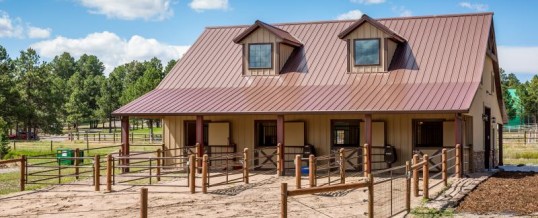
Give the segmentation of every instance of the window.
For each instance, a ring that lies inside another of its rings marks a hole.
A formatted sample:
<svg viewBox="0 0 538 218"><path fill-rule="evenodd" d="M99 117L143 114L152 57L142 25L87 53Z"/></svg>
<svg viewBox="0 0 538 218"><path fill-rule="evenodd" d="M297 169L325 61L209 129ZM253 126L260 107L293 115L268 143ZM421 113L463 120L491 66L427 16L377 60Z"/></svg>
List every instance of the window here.
<svg viewBox="0 0 538 218"><path fill-rule="evenodd" d="M249 57L248 55L249 68L254 69L263 69L272 68L272 52L273 48L271 43L265 43L263 44L249 44Z"/></svg>
<svg viewBox="0 0 538 218"><path fill-rule="evenodd" d="M344 146L342 147L351 146L360 146L359 137L359 126L360 120L331 120L331 138L333 146Z"/></svg>
<svg viewBox="0 0 538 218"><path fill-rule="evenodd" d="M443 147L443 120L413 120L414 136L414 143L415 147Z"/></svg>
<svg viewBox="0 0 538 218"><path fill-rule="evenodd" d="M267 121L255 121L255 132L256 146L276 146L277 144L277 125L276 120L271 120Z"/></svg>
<svg viewBox="0 0 538 218"><path fill-rule="evenodd" d="M186 121L184 122L185 130L185 146L195 146L196 144L196 121ZM204 145L208 145L208 123L204 121L203 129Z"/></svg>
<svg viewBox="0 0 538 218"><path fill-rule="evenodd" d="M380 63L380 39L356 39L354 42L354 57L355 65L379 65Z"/></svg>

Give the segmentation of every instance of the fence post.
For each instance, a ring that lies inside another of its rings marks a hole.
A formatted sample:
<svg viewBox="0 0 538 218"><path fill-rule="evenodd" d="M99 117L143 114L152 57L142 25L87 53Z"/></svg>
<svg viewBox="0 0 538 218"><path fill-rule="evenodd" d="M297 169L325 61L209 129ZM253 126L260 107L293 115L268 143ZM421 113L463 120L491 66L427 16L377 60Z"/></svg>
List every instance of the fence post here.
<svg viewBox="0 0 538 218"><path fill-rule="evenodd" d="M296 155L295 160L295 169L296 185L296 189L301 189L301 155Z"/></svg>
<svg viewBox="0 0 538 218"><path fill-rule="evenodd" d="M116 141L116 131L114 128L113 137L113 142L115 145Z"/></svg>
<svg viewBox="0 0 538 218"><path fill-rule="evenodd" d="M411 203L411 184L410 172L411 166L409 161L406 161L406 198L406 209L407 213L410 213Z"/></svg>
<svg viewBox="0 0 538 218"><path fill-rule="evenodd" d="M94 175L95 185L95 191L100 191L100 157L99 155L95 155L94 160L94 171L95 177Z"/></svg>
<svg viewBox="0 0 538 218"><path fill-rule="evenodd" d="M447 177L447 149L442 149L442 178L444 186L446 187L448 186Z"/></svg>
<svg viewBox="0 0 538 218"><path fill-rule="evenodd" d="M429 157L426 153L423 157L424 164L423 165L423 198L425 199L429 199L429 167L428 163L429 161Z"/></svg>
<svg viewBox="0 0 538 218"><path fill-rule="evenodd" d="M90 153L89 150L89 142L90 141L86 140L86 148L88 155Z"/></svg>
<svg viewBox="0 0 538 218"><path fill-rule="evenodd" d="M25 186L26 180L25 181L26 175L26 156L24 155L21 156L20 174L20 191L24 191L25 190Z"/></svg>
<svg viewBox="0 0 538 218"><path fill-rule="evenodd" d="M248 153L248 148L244 148L243 155L243 180L245 184L249 184L249 167L248 160L249 162Z"/></svg>
<svg viewBox="0 0 538 218"><path fill-rule="evenodd" d="M281 157L281 145L279 142L277 145L276 164L277 162L277 176L279 176L279 178L282 174L282 170L281 159L280 161Z"/></svg>
<svg viewBox="0 0 538 218"><path fill-rule="evenodd" d="M316 160L315 156L311 154L309 157L309 186L311 187L315 187L316 185L316 177L315 173L316 169L315 163L316 165Z"/></svg>
<svg viewBox="0 0 538 218"><path fill-rule="evenodd" d="M419 182L418 171L418 167L417 167L413 169L413 186L414 196L417 197L419 196ZM418 154L414 154L413 157L413 165L415 165L417 164L419 159L419 155Z"/></svg>
<svg viewBox="0 0 538 218"><path fill-rule="evenodd" d="M202 193L206 194L207 193L207 189L208 181L207 183L208 175L208 163L207 165L208 159L208 155L206 154L204 154L202 161Z"/></svg>
<svg viewBox="0 0 538 218"><path fill-rule="evenodd" d="M53 149L53 142L51 139L50 144L50 150L52 153Z"/></svg>
<svg viewBox="0 0 538 218"><path fill-rule="evenodd" d="M460 144L456 144L455 157L455 170L456 178L461 178L461 159L460 155L461 151L461 147Z"/></svg>
<svg viewBox="0 0 538 218"><path fill-rule="evenodd" d="M16 140L13 140L13 147L16 152Z"/></svg>
<svg viewBox="0 0 538 218"><path fill-rule="evenodd" d="M191 195L195 193L195 182L196 164L195 155L193 154L191 154L189 158L189 166L190 170L189 175L189 183Z"/></svg>
<svg viewBox="0 0 538 218"><path fill-rule="evenodd" d="M368 216L369 218L373 218L374 216L374 179L372 174L368 174Z"/></svg>
<svg viewBox="0 0 538 218"><path fill-rule="evenodd" d="M101 134L102 133L98 132L98 142L102 141L101 140Z"/></svg>
<svg viewBox="0 0 538 218"><path fill-rule="evenodd" d="M161 172L161 166L162 164L161 155L162 157L161 153L162 153L161 149L157 149L157 166L156 171L157 181L161 181L161 176L160 178Z"/></svg>
<svg viewBox="0 0 538 218"><path fill-rule="evenodd" d="M147 218L148 216L148 196L148 189L146 188L141 188L140 193L141 193L140 202L141 207L140 212L140 217L143 218Z"/></svg>
<svg viewBox="0 0 538 218"><path fill-rule="evenodd" d="M111 192L112 190L112 160L112 156L113 155L109 154L107 156L107 177L106 181L107 183L106 190L107 192Z"/></svg>
<svg viewBox="0 0 538 218"><path fill-rule="evenodd" d="M134 143L134 132L131 132L131 143Z"/></svg>
<svg viewBox="0 0 538 218"><path fill-rule="evenodd" d="M340 178L341 184L345 184L345 173L346 169L345 164L345 149L343 148L342 147L339 151L340 170Z"/></svg>
<svg viewBox="0 0 538 218"><path fill-rule="evenodd" d="M288 193L287 188L287 183L281 183L281 218L287 218L287 197Z"/></svg>
<svg viewBox="0 0 538 218"><path fill-rule="evenodd" d="M74 161L75 167L75 179L78 180L79 178L79 169L78 164L79 166L79 150L77 147L75 150L74 158L75 157Z"/></svg>
<svg viewBox="0 0 538 218"><path fill-rule="evenodd" d="M367 144L365 144L363 150L363 165L364 177L368 177L368 171L370 162L368 161L370 161L368 157L370 156L369 153L369 148L368 150L369 145Z"/></svg>
<svg viewBox="0 0 538 218"><path fill-rule="evenodd" d="M201 157L202 151L201 152L201 147L199 143L196 143L195 147L196 153L196 158ZM203 160L198 160L196 163L196 164L198 168L197 172L198 172L199 175L201 172L202 163L201 161Z"/></svg>

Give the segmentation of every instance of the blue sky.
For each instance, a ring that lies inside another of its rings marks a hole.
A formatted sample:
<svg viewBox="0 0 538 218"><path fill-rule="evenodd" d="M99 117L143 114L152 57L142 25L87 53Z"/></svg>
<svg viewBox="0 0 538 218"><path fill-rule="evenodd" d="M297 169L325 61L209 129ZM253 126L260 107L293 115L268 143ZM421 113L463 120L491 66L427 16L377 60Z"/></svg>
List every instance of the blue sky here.
<svg viewBox="0 0 538 218"><path fill-rule="evenodd" d="M0 0L0 45L4 46L12 57L18 56L18 52L29 47L35 48L45 61L64 51L68 51L76 56L86 53L96 54L105 64L108 72L115 66L134 59L143 60L156 56L166 61L181 56L196 39L206 26L250 24L257 19L270 23L325 20L331 20L341 18L356 18L363 13L375 18L480 12L491 11L495 13L494 19L501 66L525 80L538 72L538 42L536 38L538 14L534 12L538 5L538 1L471 0L299 0Z"/></svg>

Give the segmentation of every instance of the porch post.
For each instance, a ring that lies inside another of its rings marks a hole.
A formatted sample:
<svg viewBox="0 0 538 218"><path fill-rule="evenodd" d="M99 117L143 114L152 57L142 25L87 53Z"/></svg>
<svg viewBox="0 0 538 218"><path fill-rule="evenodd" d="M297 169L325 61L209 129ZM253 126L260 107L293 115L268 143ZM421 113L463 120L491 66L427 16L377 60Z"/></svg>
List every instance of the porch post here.
<svg viewBox="0 0 538 218"><path fill-rule="evenodd" d="M205 150L204 147L204 137L203 116L201 115L197 115L196 118L196 141L200 146L199 153L198 151L197 156L201 159L203 156ZM202 167L202 161L198 161L197 163L198 167Z"/></svg>
<svg viewBox="0 0 538 218"><path fill-rule="evenodd" d="M503 166L503 124L498 124L498 129L499 147L499 160L498 164L499 166Z"/></svg>
<svg viewBox="0 0 538 218"><path fill-rule="evenodd" d="M285 154L284 127L284 116L282 115L277 115L277 143L280 143L281 145L280 154L279 161L279 165L283 176L285 173L285 159L284 161Z"/></svg>
<svg viewBox="0 0 538 218"><path fill-rule="evenodd" d="M464 149L462 133L462 117L461 113L456 113L455 116L455 121L454 125L455 131L454 129L455 139L455 144L459 144L461 147L461 149L459 149L459 155L461 158L460 157L459 167L460 169L459 176L463 175L464 168L463 167L463 157Z"/></svg>
<svg viewBox="0 0 538 218"><path fill-rule="evenodd" d="M369 175L371 173L372 169L372 115L370 114L365 114L365 136L366 144L368 144L368 148L367 154L368 152L367 159L368 163L366 171Z"/></svg>
<svg viewBox="0 0 538 218"><path fill-rule="evenodd" d="M122 116L121 119L121 128L122 152L121 156L128 156L130 152L129 151L130 146L129 143L129 127L130 129L129 121L129 117L127 116ZM126 166L130 164L128 159L123 159L122 164ZM122 168L123 173L124 172L129 172L129 168Z"/></svg>

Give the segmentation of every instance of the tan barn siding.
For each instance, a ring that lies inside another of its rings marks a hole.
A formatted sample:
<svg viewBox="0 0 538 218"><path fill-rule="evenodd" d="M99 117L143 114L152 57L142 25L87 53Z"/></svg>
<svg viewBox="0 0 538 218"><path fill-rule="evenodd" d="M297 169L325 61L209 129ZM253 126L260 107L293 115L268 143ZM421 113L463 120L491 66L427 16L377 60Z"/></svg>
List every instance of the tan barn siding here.
<svg viewBox="0 0 538 218"><path fill-rule="evenodd" d="M279 72L274 69L280 69L279 63L280 59L277 51L277 47L279 44L279 39L273 34L267 30L263 28L259 28L248 36L240 43L245 43L245 56L243 59L244 69L246 70L245 75L277 75ZM249 55L248 46L249 43L272 43L273 49L273 58L272 62L273 68L271 69L249 69L248 60Z"/></svg>
<svg viewBox="0 0 538 218"><path fill-rule="evenodd" d="M391 40L386 40L387 42L387 51L386 60L387 60L385 68L388 71L389 68L393 57L397 47L397 43Z"/></svg>
<svg viewBox="0 0 538 218"><path fill-rule="evenodd" d="M365 23L349 34L346 38L351 40L351 45L350 43L351 49L350 56L350 66L351 72L357 73L380 72L385 72L386 67L385 66L387 61L385 59L385 40L383 40L389 36L387 34L368 23ZM381 54L380 61L380 66L355 66L354 61L354 46L353 39L365 39L367 38L380 38L380 50Z"/></svg>
<svg viewBox="0 0 538 218"><path fill-rule="evenodd" d="M289 46L284 44L280 44L280 57L279 70L282 70L283 67L287 61L294 49L292 46Z"/></svg>

